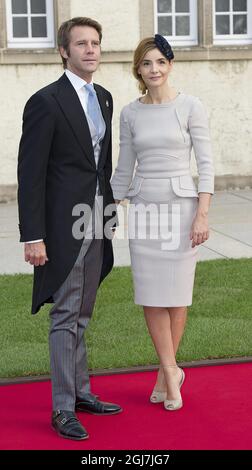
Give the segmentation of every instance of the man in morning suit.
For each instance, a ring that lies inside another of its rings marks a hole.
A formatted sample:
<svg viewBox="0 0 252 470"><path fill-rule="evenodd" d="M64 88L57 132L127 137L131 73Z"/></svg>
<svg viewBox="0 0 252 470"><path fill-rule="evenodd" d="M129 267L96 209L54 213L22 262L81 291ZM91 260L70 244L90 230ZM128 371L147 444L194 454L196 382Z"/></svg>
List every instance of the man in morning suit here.
<svg viewBox="0 0 252 470"><path fill-rule="evenodd" d="M20 143L18 166L18 190L20 241L24 242L25 260L34 266L34 276L32 314L36 313L44 303L54 303L50 313L51 322L49 336L53 407L52 426L60 436L71 439L80 440L88 438L88 433L75 414L75 410L97 414L106 415L119 413L122 409L119 405L102 402L91 392L88 372L86 348L83 336L93 311L98 286L113 267L112 234L116 219L114 201L110 183L112 167L111 146L111 121L113 108L112 95L101 86L93 84L92 77L100 62L102 31L101 25L93 19L80 17L62 23L58 33L58 44L65 72L58 80L35 93L26 104L23 117L23 131ZM109 224L111 236L104 236Z"/></svg>

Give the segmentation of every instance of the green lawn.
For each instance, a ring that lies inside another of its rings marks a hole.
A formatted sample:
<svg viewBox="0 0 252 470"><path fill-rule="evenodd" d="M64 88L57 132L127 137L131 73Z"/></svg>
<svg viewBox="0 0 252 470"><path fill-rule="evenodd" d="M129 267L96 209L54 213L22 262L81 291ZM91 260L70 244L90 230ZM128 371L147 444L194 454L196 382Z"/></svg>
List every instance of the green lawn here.
<svg viewBox="0 0 252 470"><path fill-rule="evenodd" d="M189 361L210 358L217 358L252 355L252 259L201 261L197 266L193 305L189 310L189 317L185 334L177 357L178 361ZM157 358L146 328L141 308L134 305L131 274L129 268L115 268L99 289L94 315L87 331L87 337L90 368L109 368L153 364L157 364ZM0 276L1 304L0 377L8 377L45 374L49 374L48 339L48 313L50 306L46 306L35 317L30 314L32 279L31 275L16 275L14 276Z"/></svg>

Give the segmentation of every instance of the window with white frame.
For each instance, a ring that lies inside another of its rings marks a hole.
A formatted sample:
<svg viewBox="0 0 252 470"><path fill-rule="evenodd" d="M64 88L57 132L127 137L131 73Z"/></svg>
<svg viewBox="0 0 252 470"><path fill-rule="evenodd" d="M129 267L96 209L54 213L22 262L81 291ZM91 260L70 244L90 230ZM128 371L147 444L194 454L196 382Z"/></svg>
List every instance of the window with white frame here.
<svg viewBox="0 0 252 470"><path fill-rule="evenodd" d="M47 48L54 47L54 9L53 0L6 0L7 32L8 44L8 48Z"/></svg>
<svg viewBox="0 0 252 470"><path fill-rule="evenodd" d="M218 45L233 44L248 44L252 43L252 0L213 0L214 5L213 12L214 16L213 20L214 30L213 34L214 38L214 44Z"/></svg>
<svg viewBox="0 0 252 470"><path fill-rule="evenodd" d="M169 41L170 41L172 46L186 46L195 45L198 43L197 24L197 0L154 0L155 6L155 32L161 34Z"/></svg>

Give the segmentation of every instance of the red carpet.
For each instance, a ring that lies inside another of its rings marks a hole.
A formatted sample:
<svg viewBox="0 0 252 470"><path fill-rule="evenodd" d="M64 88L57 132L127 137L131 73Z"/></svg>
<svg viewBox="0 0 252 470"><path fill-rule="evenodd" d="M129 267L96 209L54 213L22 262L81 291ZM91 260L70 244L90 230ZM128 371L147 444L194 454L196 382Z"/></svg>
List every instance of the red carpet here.
<svg viewBox="0 0 252 470"><path fill-rule="evenodd" d="M182 389L184 408L175 412L166 412L161 404L152 405L148 400L155 380L156 373L152 372L134 373L122 375L101 376L91 378L94 392L100 395L101 400L119 402L125 411L121 414L108 417L79 413L79 417L91 436L87 441L77 442L60 438L50 427L51 399L50 382L44 382L4 386L0 387L0 414L1 418L0 437L0 449L24 449L105 450L139 450L143 449L192 450L242 450L252 449L252 362L232 365L213 366L185 369L186 379Z"/></svg>

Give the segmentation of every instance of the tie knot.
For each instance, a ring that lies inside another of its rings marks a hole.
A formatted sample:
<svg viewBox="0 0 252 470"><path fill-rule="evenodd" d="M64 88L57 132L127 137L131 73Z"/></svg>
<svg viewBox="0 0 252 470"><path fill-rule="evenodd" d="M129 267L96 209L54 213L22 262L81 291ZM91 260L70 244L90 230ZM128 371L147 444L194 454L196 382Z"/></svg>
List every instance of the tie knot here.
<svg viewBox="0 0 252 470"><path fill-rule="evenodd" d="M90 94L95 95L96 93L94 88L92 84L88 84L88 82L85 86L85 87Z"/></svg>

